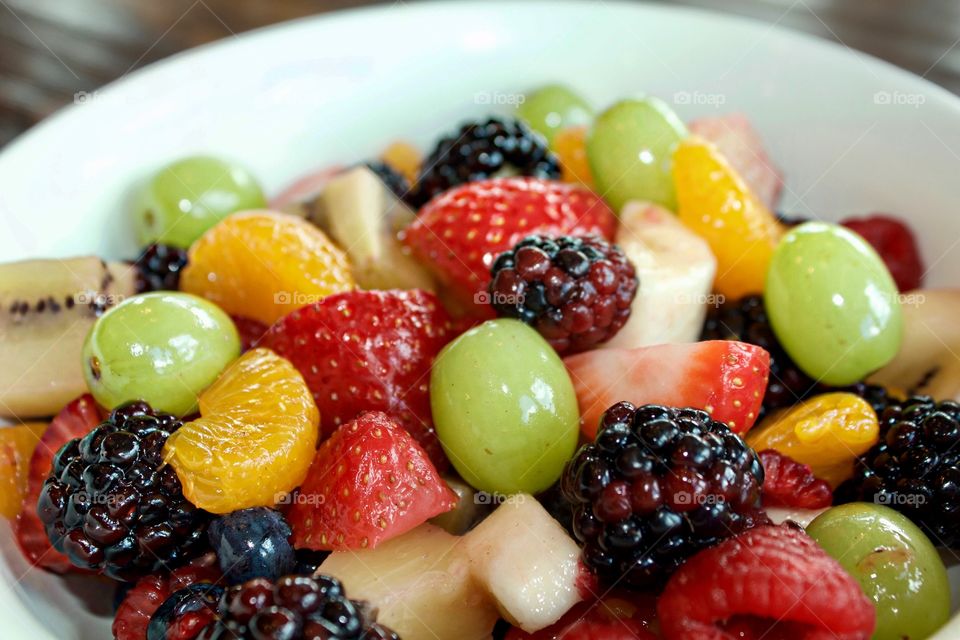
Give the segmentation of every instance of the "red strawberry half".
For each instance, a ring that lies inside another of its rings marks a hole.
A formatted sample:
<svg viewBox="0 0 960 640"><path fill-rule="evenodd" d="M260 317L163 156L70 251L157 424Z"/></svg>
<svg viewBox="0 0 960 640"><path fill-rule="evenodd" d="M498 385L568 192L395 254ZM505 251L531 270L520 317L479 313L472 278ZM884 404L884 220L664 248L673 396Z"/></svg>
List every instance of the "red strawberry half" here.
<svg viewBox="0 0 960 640"><path fill-rule="evenodd" d="M736 433L743 434L753 426L761 406L769 372L769 355L763 348L735 341L706 341L697 343L657 345L632 349L604 349L577 354L564 359L576 392L581 415L581 431L592 440L595 436L602 412L617 402L628 401L635 405L656 404L679 407L692 407L708 411L714 419L725 423Z"/></svg>
<svg viewBox="0 0 960 640"><path fill-rule="evenodd" d="M44 526L37 513L37 504L43 483L52 468L53 458L62 446L71 440L85 435L101 422L103 417L91 395L87 394L71 402L56 416L44 432L30 460L27 491L21 511L14 523L14 535L24 555L30 563L55 573L65 573L69 571L80 571L62 554L54 549L47 536Z"/></svg>
<svg viewBox="0 0 960 640"><path fill-rule="evenodd" d="M356 290L331 296L318 303L296 311L278 321L260 341L259 346L266 347L291 361L303 375L320 410L322 435L326 436L365 411L382 411L398 421L425 448L433 461L443 469L447 463L433 427L428 391L431 365L438 352L453 336L450 317L433 294L421 290L367 291Z"/></svg>
<svg viewBox="0 0 960 640"><path fill-rule="evenodd" d="M320 550L336 550L372 548L382 541L409 531L431 518L455 507L456 496L442 480L424 451L399 424L380 412L369 412L340 428L321 445L297 497L287 516L293 532L293 542L296 547Z"/></svg>
<svg viewBox="0 0 960 640"><path fill-rule="evenodd" d="M490 270L496 257L530 234L569 235L598 234L611 241L617 224L613 213L600 197L580 186L528 177L510 177L473 182L450 190L435 198L422 208L417 218L402 234L405 243L474 315L491 312L484 299L490 279Z"/></svg>

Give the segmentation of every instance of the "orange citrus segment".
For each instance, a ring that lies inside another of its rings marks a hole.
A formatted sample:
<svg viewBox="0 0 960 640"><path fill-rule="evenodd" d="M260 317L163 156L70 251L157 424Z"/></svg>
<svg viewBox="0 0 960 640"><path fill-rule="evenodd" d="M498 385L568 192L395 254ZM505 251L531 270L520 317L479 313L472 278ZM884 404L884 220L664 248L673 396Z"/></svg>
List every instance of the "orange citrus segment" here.
<svg viewBox="0 0 960 640"><path fill-rule="evenodd" d="M184 495L195 505L213 513L223 513L256 506L272 506L303 481L314 455L318 435L319 413L311 393L299 372L286 360L268 349L260 348L248 352L233 364L199 398L200 418L183 426L170 437L164 447L164 461L174 467L183 486Z"/></svg>
<svg viewBox="0 0 960 640"><path fill-rule="evenodd" d="M0 515L9 519L16 517L20 510L26 490L30 459L47 425L43 423L26 423L16 426L0 427Z"/></svg>
<svg viewBox="0 0 960 640"><path fill-rule="evenodd" d="M595 187L587 156L585 140L588 127L582 126L566 128L557 133L554 138L552 148L560 163L563 181L573 183L579 183L591 189Z"/></svg>
<svg viewBox="0 0 960 640"><path fill-rule="evenodd" d="M678 216L685 224L707 241L717 258L716 291L730 299L737 299L745 295L763 292L767 268L772 254L784 231L782 226L713 145L700 138L692 137L679 144L673 158L673 170L678 202Z"/></svg>
<svg viewBox="0 0 960 640"><path fill-rule="evenodd" d="M422 161L422 156L420 152L416 147L409 143L404 141L395 141L386 148L381 155L381 159L392 168L403 175L411 185L415 183L419 172Z"/></svg>
<svg viewBox="0 0 960 640"><path fill-rule="evenodd" d="M189 263L182 274L181 289L212 301L231 314L254 319L269 325L284 315L332 294L355 288L346 256L323 232L305 220L286 214L267 211L250 211L229 216L206 232L189 250Z"/></svg>

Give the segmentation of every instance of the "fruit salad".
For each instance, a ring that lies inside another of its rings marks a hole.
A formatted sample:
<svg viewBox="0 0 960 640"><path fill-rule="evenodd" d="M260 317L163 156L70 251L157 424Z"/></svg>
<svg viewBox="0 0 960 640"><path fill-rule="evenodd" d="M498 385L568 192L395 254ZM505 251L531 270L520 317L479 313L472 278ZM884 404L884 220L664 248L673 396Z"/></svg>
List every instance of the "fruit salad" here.
<svg viewBox="0 0 960 640"><path fill-rule="evenodd" d="M0 381L0 505L25 559L37 570L117 585L112 630L115 640L560 640L924 639L937 632L952 613L944 551L960 545L960 374L959 289L924 290L922 254L907 220L888 213L822 212L843 222L796 218L779 206L784 179L746 115L734 113L685 122L658 98L626 99L597 108L568 87L552 84L529 93L514 111L451 124L431 145L385 139L381 154L311 171L270 195L247 168L215 155L180 158L139 184L128 211L141 253L129 260L87 256L0 264L0 350L6 363Z"/></svg>

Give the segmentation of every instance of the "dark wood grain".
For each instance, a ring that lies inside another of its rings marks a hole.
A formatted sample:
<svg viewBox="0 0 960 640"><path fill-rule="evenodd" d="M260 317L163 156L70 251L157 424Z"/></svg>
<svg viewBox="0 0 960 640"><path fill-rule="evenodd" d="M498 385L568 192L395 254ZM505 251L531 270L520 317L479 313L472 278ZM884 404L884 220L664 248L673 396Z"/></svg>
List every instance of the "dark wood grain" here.
<svg viewBox="0 0 960 640"><path fill-rule="evenodd" d="M187 48L280 21L351 7L378 3L371 0L0 0L0 146L70 101L81 91L89 92L133 70ZM720 10L811 33L891 61L960 94L960 4L954 0L693 0L660 0L661 4L685 4Z"/></svg>

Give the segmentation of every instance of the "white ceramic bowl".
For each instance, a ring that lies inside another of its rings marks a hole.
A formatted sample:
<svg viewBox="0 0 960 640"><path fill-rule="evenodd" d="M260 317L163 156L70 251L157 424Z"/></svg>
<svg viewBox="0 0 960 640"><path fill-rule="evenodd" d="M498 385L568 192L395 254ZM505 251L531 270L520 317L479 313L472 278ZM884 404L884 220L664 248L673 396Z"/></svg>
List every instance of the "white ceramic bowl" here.
<svg viewBox="0 0 960 640"><path fill-rule="evenodd" d="M960 285L960 220L955 211L960 198L960 100L936 86L861 53L764 24L693 10L603 2L475 2L410 4L348 12L268 28L173 57L90 94L20 138L0 154L0 260L97 252L110 257L133 256L135 248L124 206L131 185L158 165L178 156L203 151L230 156L248 165L272 193L303 171L335 162L352 162L375 153L389 140L403 136L425 145L464 118L508 109L518 93L548 81L565 80L601 106L619 97L643 92L665 97L683 117L742 110L754 121L787 179L783 210L830 219L858 212L889 211L910 217L930 266L929 285ZM0 526L0 636L36 640L110 637L109 618L90 615L70 583L27 567L14 548L7 525ZM937 639L960 637L960 621L954 620Z"/></svg>

